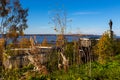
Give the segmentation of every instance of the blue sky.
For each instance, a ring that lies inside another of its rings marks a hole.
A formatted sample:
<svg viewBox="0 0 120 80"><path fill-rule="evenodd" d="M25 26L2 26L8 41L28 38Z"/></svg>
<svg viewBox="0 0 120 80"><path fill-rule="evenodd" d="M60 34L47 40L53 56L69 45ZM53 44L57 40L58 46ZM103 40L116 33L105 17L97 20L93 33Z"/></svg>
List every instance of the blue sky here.
<svg viewBox="0 0 120 80"><path fill-rule="evenodd" d="M40 34L49 34L56 33L52 27L55 25L49 24L48 24L50 20L49 17L50 17L49 12L50 11L55 9L56 8L61 8L64 4L64 9L66 10L67 14L67 18L72 20L72 22L68 22L67 29L66 33L75 33L92 34L101 34L105 31L109 29L109 27L108 23L111 18L113 22L113 31L114 31L116 35L120 35L120 0L21 0L21 3L24 8L29 8L29 12L28 21L29 28L25 30L25 33Z"/></svg>

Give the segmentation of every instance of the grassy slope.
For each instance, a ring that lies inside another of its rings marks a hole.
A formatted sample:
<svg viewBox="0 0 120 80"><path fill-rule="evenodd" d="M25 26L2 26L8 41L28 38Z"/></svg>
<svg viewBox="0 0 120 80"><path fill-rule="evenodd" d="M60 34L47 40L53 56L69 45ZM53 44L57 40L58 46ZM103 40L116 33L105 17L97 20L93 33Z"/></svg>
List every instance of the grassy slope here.
<svg viewBox="0 0 120 80"><path fill-rule="evenodd" d="M28 72L26 76L25 74L26 78L25 80L119 80L120 78L120 55L118 55L114 57L115 58L106 62L108 63L101 65L103 64L100 64L96 62L92 62L91 65L91 70L90 67L90 63L78 65L74 65L69 68L68 72L64 72L64 70L58 71L59 70L54 71L48 75L45 76L40 74L41 73L30 72L31 69L33 69L31 66L23 68L24 69L18 70L13 70L5 72L3 76L4 78L4 80L17 80L21 78L21 76L27 72Z"/></svg>

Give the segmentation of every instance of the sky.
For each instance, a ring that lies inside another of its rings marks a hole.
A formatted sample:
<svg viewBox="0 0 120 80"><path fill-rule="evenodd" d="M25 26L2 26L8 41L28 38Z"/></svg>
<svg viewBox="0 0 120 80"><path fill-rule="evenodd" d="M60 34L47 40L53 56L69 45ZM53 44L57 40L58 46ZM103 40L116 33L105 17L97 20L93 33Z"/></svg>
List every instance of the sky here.
<svg viewBox="0 0 120 80"><path fill-rule="evenodd" d="M67 19L72 21L70 23L68 20L67 24L66 33L70 33L77 34L81 33L84 34L96 34L100 35L105 32L103 31L109 30L109 25L108 25L110 18L113 22L113 30L116 35L120 35L120 0L20 0L23 7L25 8L29 8L29 16L27 17L28 19L28 24L29 28L25 30L25 33L28 34L53 34L58 33L54 31L54 25L48 23L51 21L49 17L51 17L50 16L49 12L55 9L61 8L65 7L64 8L67 13Z"/></svg>

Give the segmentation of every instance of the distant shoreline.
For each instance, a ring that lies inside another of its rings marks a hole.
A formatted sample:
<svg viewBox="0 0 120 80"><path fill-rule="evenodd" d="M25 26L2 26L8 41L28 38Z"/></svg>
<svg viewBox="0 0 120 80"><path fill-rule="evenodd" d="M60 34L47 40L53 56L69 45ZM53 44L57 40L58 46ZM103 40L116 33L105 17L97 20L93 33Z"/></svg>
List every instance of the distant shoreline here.
<svg viewBox="0 0 120 80"><path fill-rule="evenodd" d="M102 35L92 34L64 34L64 36L100 36ZM38 36L56 36L61 34L24 34L24 36L35 36L33 35ZM1 33L0 35L2 35Z"/></svg>

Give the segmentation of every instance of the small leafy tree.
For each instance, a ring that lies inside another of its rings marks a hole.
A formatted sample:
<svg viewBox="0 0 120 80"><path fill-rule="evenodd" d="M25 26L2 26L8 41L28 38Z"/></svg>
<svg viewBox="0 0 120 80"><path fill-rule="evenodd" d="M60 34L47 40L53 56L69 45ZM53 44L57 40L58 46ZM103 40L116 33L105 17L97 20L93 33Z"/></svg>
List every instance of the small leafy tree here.
<svg viewBox="0 0 120 80"><path fill-rule="evenodd" d="M20 35L21 35L25 34L22 32L28 27L27 24L28 9L26 9L22 8L22 7L19 0L0 0L0 21L1 23L0 30L3 35L7 34L7 38L8 37L13 39L13 42L15 42L17 37Z"/></svg>
<svg viewBox="0 0 120 80"><path fill-rule="evenodd" d="M109 33L105 32L100 39L97 45L95 46L94 51L98 56L98 61L101 63L105 63L106 59L107 59L114 55L115 53L114 54L115 48L114 50L115 46L115 43L113 39L111 37L110 39Z"/></svg>
<svg viewBox="0 0 120 80"><path fill-rule="evenodd" d="M56 46L60 47L64 45L65 43L65 39L63 35L58 35L57 38L56 42Z"/></svg>
<svg viewBox="0 0 120 80"><path fill-rule="evenodd" d="M23 48L29 48L30 47L30 43L29 39L25 38L22 38L20 41L20 47Z"/></svg>
<svg viewBox="0 0 120 80"><path fill-rule="evenodd" d="M15 42L17 37L20 35L23 35L25 33L23 31L28 27L27 24L28 9L26 9L22 8L21 4L20 4L19 0L15 0L14 2L13 0L13 5L11 9L11 12L8 16L8 18L5 22L5 23L8 28L7 36L11 38L13 38L13 42Z"/></svg>
<svg viewBox="0 0 120 80"><path fill-rule="evenodd" d="M5 26L4 27L5 24L4 23L7 18L7 14L8 15L10 11L10 7L9 4L10 4L8 0L0 0L0 32L2 35L3 37Z"/></svg>
<svg viewBox="0 0 120 80"><path fill-rule="evenodd" d="M48 46L48 42L46 38L45 37L41 45L44 46Z"/></svg>

